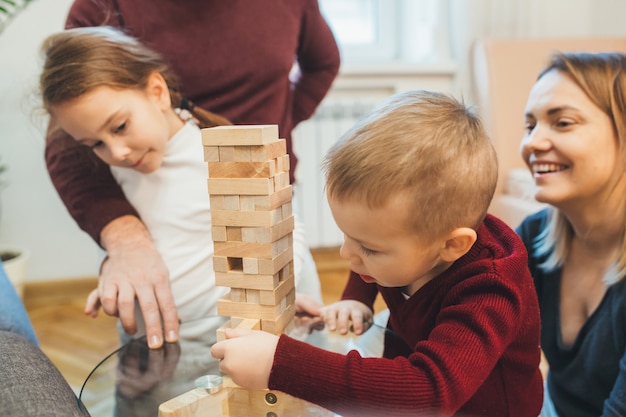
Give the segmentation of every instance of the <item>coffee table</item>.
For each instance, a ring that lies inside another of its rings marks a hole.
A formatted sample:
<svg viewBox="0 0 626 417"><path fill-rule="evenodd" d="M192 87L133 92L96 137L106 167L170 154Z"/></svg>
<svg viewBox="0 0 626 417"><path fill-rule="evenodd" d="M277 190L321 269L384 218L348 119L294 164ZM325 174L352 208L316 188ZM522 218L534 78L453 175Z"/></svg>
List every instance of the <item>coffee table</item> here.
<svg viewBox="0 0 626 417"><path fill-rule="evenodd" d="M86 379L79 394L79 399L93 417L193 417L198 416L249 417L253 416L274 417L288 416L327 417L337 415L323 408L280 392L264 390L256 391L243 389L235 385L227 376L220 373L217 362L210 354L210 347L215 341L215 334L209 333L176 343L167 343L161 349L149 350L145 337L133 338L99 362ZM289 335L324 349L341 353L356 349L364 356L381 356L385 328L375 324L361 336L349 335L343 336L327 331L319 320L307 318L296 318L295 326ZM201 325L203 320L228 320L220 317L208 317L181 325L181 331L187 327Z"/></svg>

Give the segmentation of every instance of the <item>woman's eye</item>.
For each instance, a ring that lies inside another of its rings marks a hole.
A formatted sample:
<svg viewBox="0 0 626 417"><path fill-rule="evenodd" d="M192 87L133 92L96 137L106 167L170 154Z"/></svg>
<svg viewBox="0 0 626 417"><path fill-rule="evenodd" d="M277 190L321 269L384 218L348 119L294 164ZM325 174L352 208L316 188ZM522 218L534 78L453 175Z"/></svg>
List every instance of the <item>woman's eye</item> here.
<svg viewBox="0 0 626 417"><path fill-rule="evenodd" d="M530 133L534 129L535 125L531 123L527 123L526 122L525 127L526 132Z"/></svg>
<svg viewBox="0 0 626 417"><path fill-rule="evenodd" d="M102 141L98 141L88 147L92 148L90 149L95 149L102 146L103 144L103 142Z"/></svg>
<svg viewBox="0 0 626 417"><path fill-rule="evenodd" d="M572 125L573 124L571 121L567 120L559 120L556 122L556 126L560 128L566 128Z"/></svg>

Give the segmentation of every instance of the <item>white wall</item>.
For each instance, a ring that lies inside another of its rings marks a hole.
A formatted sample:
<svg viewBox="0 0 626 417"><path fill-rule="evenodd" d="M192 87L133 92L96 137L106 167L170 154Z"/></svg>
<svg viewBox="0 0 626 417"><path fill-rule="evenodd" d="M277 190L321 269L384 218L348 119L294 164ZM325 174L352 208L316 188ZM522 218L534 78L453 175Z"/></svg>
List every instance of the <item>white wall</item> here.
<svg viewBox="0 0 626 417"><path fill-rule="evenodd" d="M0 193L2 212L0 227L0 247L16 246L29 248L31 255L27 274L29 280L56 279L70 277L93 276L97 274L98 249L91 239L76 226L58 197L48 177L43 157L45 118L35 111L38 105L38 98L32 94L36 89L39 70L39 45L46 35L62 29L71 0L36 0L18 14L0 35L0 158L9 168L4 178L9 185Z"/></svg>
<svg viewBox="0 0 626 417"><path fill-rule="evenodd" d="M86 234L79 229L67 213L50 182L45 167L43 156L43 129L46 121L32 115L35 102L29 95L36 86L39 69L38 50L41 40L48 34L61 29L71 0L35 0L0 34L0 158L10 166L6 176L9 186L0 194L2 211L0 227L0 246L16 245L29 248L31 252L28 277L29 281L92 276L97 274L98 248ZM477 3L473 0L449 0L452 6L466 3L474 5L491 3L492 11L500 7L511 8L513 3L523 6L539 32L552 36L573 35L626 35L622 17L626 14L626 2L618 0L485 0ZM442 80L430 74L411 74L408 78L405 72L386 69L382 75L384 82L380 86L381 74L367 74L371 68L358 68L346 71L336 84L335 94L340 96L354 91L359 85L376 90L393 92L387 85L394 85L401 90L407 88L434 88L468 96L468 89L463 80L469 68L461 64L455 85L447 69ZM468 21L468 14L451 24L461 26ZM461 57L465 51L458 51Z"/></svg>

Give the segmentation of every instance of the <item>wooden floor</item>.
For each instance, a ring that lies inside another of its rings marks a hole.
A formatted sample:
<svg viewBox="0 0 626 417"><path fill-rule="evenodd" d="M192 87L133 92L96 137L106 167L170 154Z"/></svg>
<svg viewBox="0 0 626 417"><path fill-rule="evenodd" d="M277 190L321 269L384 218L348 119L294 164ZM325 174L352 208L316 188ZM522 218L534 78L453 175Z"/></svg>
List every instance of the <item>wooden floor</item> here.
<svg viewBox="0 0 626 417"><path fill-rule="evenodd" d="M93 367L105 356L119 346L116 325L116 319L102 314L94 319L83 314L84 303L87 295L96 285L96 278L89 278L82 280L75 280L52 283L41 283L26 285L24 301L43 350L60 370L72 387L79 388ZM338 256L338 249L313 250L313 255L317 265L322 287L323 299L326 304L337 300L340 296L348 276L347 262ZM383 305L378 299L375 309L379 312Z"/></svg>

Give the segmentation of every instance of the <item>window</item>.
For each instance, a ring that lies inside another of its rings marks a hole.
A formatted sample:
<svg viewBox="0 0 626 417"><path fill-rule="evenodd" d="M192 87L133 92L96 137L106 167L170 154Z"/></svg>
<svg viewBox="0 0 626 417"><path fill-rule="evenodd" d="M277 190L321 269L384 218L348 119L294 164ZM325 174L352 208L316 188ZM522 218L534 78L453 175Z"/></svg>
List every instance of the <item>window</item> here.
<svg viewBox="0 0 626 417"><path fill-rule="evenodd" d="M445 3L437 0L319 0L320 7L336 37L342 53L343 60L348 63L397 62L428 63L446 61L449 56L448 47L445 41L447 15ZM442 50L441 45L446 46Z"/></svg>

